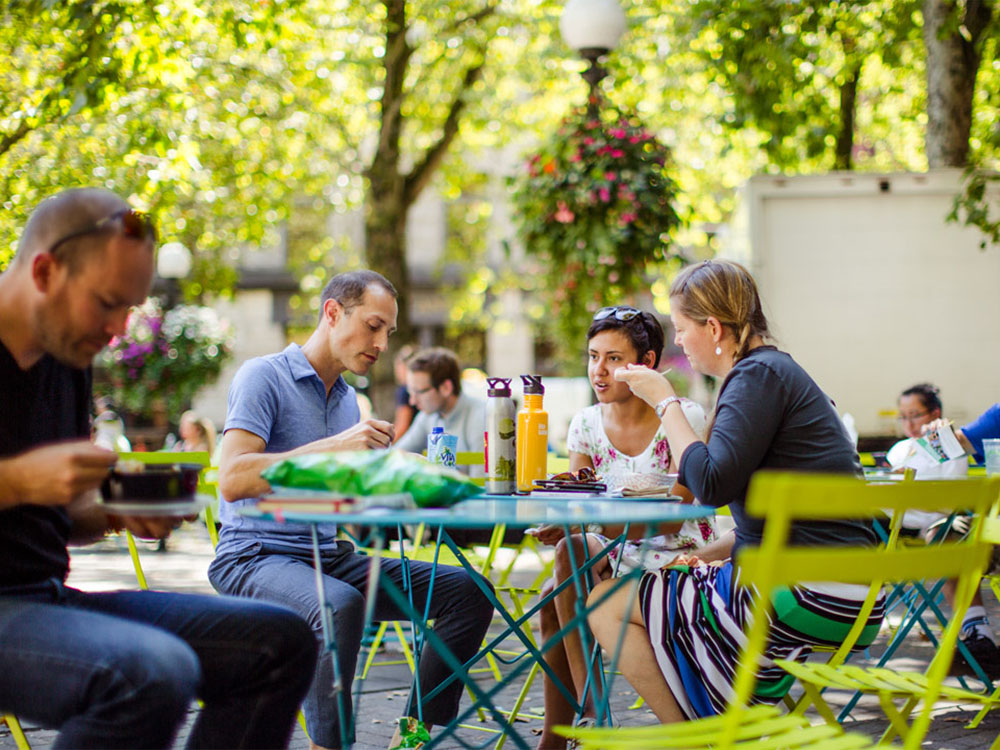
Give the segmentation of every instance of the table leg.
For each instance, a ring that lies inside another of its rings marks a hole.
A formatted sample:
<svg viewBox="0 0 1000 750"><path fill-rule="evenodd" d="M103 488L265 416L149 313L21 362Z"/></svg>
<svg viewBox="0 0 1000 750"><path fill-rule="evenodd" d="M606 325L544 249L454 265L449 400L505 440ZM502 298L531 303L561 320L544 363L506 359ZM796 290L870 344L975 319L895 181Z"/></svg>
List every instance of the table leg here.
<svg viewBox="0 0 1000 750"><path fill-rule="evenodd" d="M318 600L320 611L324 650L331 654L333 678L332 693L337 703L337 707L340 717L341 746L345 748L351 747L347 739L352 734L344 720L347 713L345 703L342 678L340 674L332 613L332 609L326 599L323 581L323 571L317 526L312 524L311 529L314 569Z"/></svg>

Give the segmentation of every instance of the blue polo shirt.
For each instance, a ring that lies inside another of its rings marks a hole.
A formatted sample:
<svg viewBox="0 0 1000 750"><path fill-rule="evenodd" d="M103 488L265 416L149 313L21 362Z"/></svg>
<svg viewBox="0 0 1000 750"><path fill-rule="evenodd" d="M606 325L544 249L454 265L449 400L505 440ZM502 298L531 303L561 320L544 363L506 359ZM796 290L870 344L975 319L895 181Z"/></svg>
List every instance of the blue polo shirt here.
<svg viewBox="0 0 1000 750"><path fill-rule="evenodd" d="M336 381L327 398L325 385L297 344L291 344L282 352L248 360L237 372L229 391L225 430L242 429L259 436L265 443L265 453L278 453L288 451L317 440L338 434L358 423L361 419L355 392L341 377ZM259 542L266 541L299 549L311 549L311 533L309 525L280 523L244 517L236 511L253 500L224 501L220 502L221 531L217 552L234 553L251 552ZM326 524L319 527L321 545L335 544L336 525Z"/></svg>

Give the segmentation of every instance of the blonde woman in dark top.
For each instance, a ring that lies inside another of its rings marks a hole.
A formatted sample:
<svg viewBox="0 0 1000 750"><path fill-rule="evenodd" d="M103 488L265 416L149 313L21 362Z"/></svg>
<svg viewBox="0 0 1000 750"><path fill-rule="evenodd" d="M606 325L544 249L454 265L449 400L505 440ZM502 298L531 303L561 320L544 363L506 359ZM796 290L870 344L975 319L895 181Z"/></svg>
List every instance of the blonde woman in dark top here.
<svg viewBox="0 0 1000 750"><path fill-rule="evenodd" d="M591 615L590 624L603 646L614 649L624 621L628 624L619 667L663 723L720 714L725 707L755 590L739 584L738 549L761 541L762 522L745 514L745 496L752 473L764 468L862 475L858 457L832 402L793 358L768 344L769 330L754 280L741 265L727 261L708 261L684 269L671 286L671 316L678 343L696 371L722 379L709 437L703 442L689 425L668 380L649 368L630 364L615 373L660 416L673 455L680 457L679 481L707 506L729 506L737 527L714 557L730 557L709 564L695 556L682 557L674 565L642 576L638 598L629 611L630 591L623 587ZM804 659L813 644L840 644L867 591L867 587L826 583L790 587L782 612L808 613L811 632L803 632L780 620L773 620L766 653L767 657ZM801 545L875 544L874 532L866 522L820 521L792 525L791 543ZM757 691L776 703L787 689L783 670L772 667L760 670ZM883 612L879 601L858 645L863 646L876 636ZM609 582L594 587L592 602L605 595ZM834 607L844 616L833 620L826 615Z"/></svg>

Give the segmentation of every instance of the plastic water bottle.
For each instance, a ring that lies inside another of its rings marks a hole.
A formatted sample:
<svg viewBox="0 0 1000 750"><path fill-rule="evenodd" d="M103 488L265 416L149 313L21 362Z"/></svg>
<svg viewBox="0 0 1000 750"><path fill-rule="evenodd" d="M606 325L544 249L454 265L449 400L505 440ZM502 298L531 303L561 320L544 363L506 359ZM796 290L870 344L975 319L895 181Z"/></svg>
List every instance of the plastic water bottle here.
<svg viewBox="0 0 1000 750"><path fill-rule="evenodd" d="M517 488L519 492L531 492L535 480L544 480L547 475L548 413L543 409L543 399L544 389L541 375L522 375L524 405L518 414L516 443L517 447L516 460Z"/></svg>
<svg viewBox="0 0 1000 750"><path fill-rule="evenodd" d="M516 487L516 458L515 421L517 416L510 388L511 378L487 378L488 384L485 425L485 452L486 492L490 494L514 494Z"/></svg>
<svg viewBox="0 0 1000 750"><path fill-rule="evenodd" d="M427 439L427 457L429 461L452 467L456 466L457 436L445 432L443 427L438 426L433 428Z"/></svg>

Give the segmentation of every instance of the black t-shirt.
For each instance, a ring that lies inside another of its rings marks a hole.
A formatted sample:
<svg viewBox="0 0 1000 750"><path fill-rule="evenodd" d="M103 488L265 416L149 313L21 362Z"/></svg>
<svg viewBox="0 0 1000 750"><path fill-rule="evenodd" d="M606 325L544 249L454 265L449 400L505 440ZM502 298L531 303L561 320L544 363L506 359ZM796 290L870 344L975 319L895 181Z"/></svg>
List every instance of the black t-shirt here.
<svg viewBox="0 0 1000 750"><path fill-rule="evenodd" d="M679 468L679 479L703 504L719 507L728 504L736 523L736 548L744 544L759 545L764 521L746 515L745 501L748 484L753 473L760 469L769 469L863 475L858 456L833 403L805 371L787 354L767 345L754 349L733 367L721 386L710 436L707 443L693 443L683 454ZM790 538L795 545L834 545L875 543L875 535L869 522L836 520L819 522L800 522L793 525Z"/></svg>
<svg viewBox="0 0 1000 750"><path fill-rule="evenodd" d="M91 389L90 370L81 370L62 365L47 354L27 371L22 371L5 346L0 341L0 458L7 458L47 443L88 436ZM33 584L52 578L65 579L69 566L67 544L71 523L64 507L19 505L0 512L0 594L5 587Z"/></svg>

